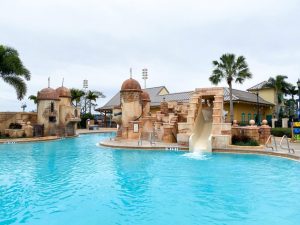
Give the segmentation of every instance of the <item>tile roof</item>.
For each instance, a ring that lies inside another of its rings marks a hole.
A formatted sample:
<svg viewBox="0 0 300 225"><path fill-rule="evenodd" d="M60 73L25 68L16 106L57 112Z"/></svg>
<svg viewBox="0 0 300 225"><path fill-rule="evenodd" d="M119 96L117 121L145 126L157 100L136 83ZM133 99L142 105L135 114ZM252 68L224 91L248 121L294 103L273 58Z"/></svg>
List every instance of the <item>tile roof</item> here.
<svg viewBox="0 0 300 225"><path fill-rule="evenodd" d="M268 81L264 81L254 86L247 89L247 91L255 91L260 90L266 88L268 88L267 85L269 82Z"/></svg>
<svg viewBox="0 0 300 225"><path fill-rule="evenodd" d="M161 102L165 98L166 101L189 102L190 98L194 92L194 91L181 92L177 93L173 93L162 95L158 95L163 88L166 88L163 86L159 86L161 87L157 87L144 89L142 89L147 91L150 96L151 101L150 105L153 106L159 106ZM233 89L233 102L242 101L250 103L255 103L257 102L257 98L256 94L250 93L250 92ZM120 94L119 92L102 107L96 110L98 110L111 109L116 106L120 106ZM229 101L229 90L228 88L224 88L224 101L227 102ZM261 104L270 105L274 105L260 97L259 98L259 103Z"/></svg>
<svg viewBox="0 0 300 225"><path fill-rule="evenodd" d="M111 109L116 106L119 106L120 104L120 92L119 92L109 100L105 105L100 108L97 109L97 111L101 110L102 109ZM157 101L156 98L158 98L160 91L166 87L164 86L158 86L160 87L155 87L143 89L144 90L150 95L151 102ZM160 102L159 103L160 105Z"/></svg>
<svg viewBox="0 0 300 225"><path fill-rule="evenodd" d="M257 95L253 93L245 91L234 89L232 91L233 96L232 97L234 102L238 101L242 101L252 103L256 103L257 101ZM224 88L224 100L225 102L230 100L229 92L229 88ZM269 105L273 105L273 104L267 101L260 97L259 98L259 103L262 104Z"/></svg>

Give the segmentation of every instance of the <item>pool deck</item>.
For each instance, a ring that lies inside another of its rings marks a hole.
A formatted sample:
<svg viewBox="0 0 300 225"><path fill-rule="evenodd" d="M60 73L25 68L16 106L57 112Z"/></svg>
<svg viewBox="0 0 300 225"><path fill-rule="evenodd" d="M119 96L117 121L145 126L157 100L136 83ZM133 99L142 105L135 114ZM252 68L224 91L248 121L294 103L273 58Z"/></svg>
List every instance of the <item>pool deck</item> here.
<svg viewBox="0 0 300 225"><path fill-rule="evenodd" d="M61 139L61 137L55 136L48 136L46 137L42 137L24 138L8 138L0 139L0 144L4 144L19 143L33 142L46 141L51 141L59 139ZM73 138L81 134L85 134L100 133L107 133L116 132L116 128L101 128L98 130L94 130L80 129L76 130L76 136L65 137L68 138Z"/></svg>
<svg viewBox="0 0 300 225"><path fill-rule="evenodd" d="M277 152L271 149L264 146L256 147L242 147L234 146L233 148L221 149L213 149L212 151L217 153L248 154L259 154L280 157L288 158L294 160L300 161L300 142L294 143L290 143L290 147L294 149L296 153L289 153L288 150L279 147L280 138L276 138L276 141L278 148ZM110 141L109 139L101 142L100 144L105 147L113 148L118 149L132 149L155 150L171 150L175 151L182 150L187 151L190 149L186 146L182 146L177 144L173 144L158 142L152 144L148 141L143 140L141 144L136 140L122 140L122 141L111 139ZM57 136L47 136L49 137L26 138L4 139L0 139L0 144L21 143L31 142L46 141L51 141L56 140L61 138ZM100 128L99 130L95 130L79 129L75 131L77 135L91 134L102 133L106 133L117 132L116 128Z"/></svg>
<svg viewBox="0 0 300 225"><path fill-rule="evenodd" d="M170 143L156 142L153 144L152 144L148 141L143 140L142 143L140 143L136 140L116 140L113 139L109 140L105 140L100 142L101 145L107 147L115 148L120 149L134 149L153 150L188 150L188 147L184 146L181 146L176 143Z"/></svg>
<svg viewBox="0 0 300 225"><path fill-rule="evenodd" d="M56 140L61 138L57 136L48 136L46 137L42 137L26 138L12 138L4 139L0 139L0 144L4 144L17 143L36 142L43 141L51 141Z"/></svg>
<svg viewBox="0 0 300 225"><path fill-rule="evenodd" d="M86 134L101 133L106 133L117 132L117 129L115 128L99 128L98 130L94 130L82 129L78 129L77 128L76 133L80 135L81 134Z"/></svg>
<svg viewBox="0 0 300 225"><path fill-rule="evenodd" d="M296 153L289 153L288 150L279 147L280 138L276 138L276 142L278 147L277 151L271 149L264 146L252 147L239 146L235 146L231 148L223 149L213 149L212 152L220 153L245 154L257 154L273 156L286 158L294 160L300 161L300 143L290 143L290 147L294 149ZM143 141L141 145L137 140L121 140L123 141L117 140L112 139L110 140L105 140L99 143L103 146L107 147L119 149L126 149L128 150L132 149L155 150L183 150L188 151L188 147L175 144L171 144L159 142L152 144L148 141Z"/></svg>

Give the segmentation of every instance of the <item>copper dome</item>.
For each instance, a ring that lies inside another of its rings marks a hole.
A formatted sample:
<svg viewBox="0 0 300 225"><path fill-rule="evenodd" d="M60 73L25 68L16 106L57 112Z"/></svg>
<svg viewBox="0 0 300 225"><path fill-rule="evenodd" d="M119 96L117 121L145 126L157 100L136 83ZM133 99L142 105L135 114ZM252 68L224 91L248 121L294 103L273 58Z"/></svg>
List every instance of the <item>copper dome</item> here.
<svg viewBox="0 0 300 225"><path fill-rule="evenodd" d="M132 78L125 80L122 85L121 90L122 91L140 91L141 93L141 87L139 83L139 82Z"/></svg>
<svg viewBox="0 0 300 225"><path fill-rule="evenodd" d="M59 96L55 90L51 88L46 88L42 89L42 90L38 92L37 99L40 100L59 100Z"/></svg>
<svg viewBox="0 0 300 225"><path fill-rule="evenodd" d="M57 88L56 91L59 97L64 97L71 98L71 94L70 89L67 88L62 86L62 87Z"/></svg>
<svg viewBox="0 0 300 225"><path fill-rule="evenodd" d="M150 98L149 94L145 91L144 90L141 94L141 100L143 101L150 102L151 101Z"/></svg>

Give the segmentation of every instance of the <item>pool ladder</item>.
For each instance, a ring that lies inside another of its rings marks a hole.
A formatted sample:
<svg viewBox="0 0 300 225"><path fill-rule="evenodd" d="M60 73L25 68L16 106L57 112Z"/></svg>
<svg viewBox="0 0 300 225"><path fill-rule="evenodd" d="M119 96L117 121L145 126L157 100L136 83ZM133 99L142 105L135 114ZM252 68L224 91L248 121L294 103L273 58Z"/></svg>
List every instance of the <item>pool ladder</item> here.
<svg viewBox="0 0 300 225"><path fill-rule="evenodd" d="M275 151L278 151L277 144L274 136L272 135L270 135L267 140L265 144L266 149L267 148L271 148L272 150L273 152L275 147ZM271 144L272 145L269 145L269 141ZM273 143L275 144L272 144Z"/></svg>
<svg viewBox="0 0 300 225"><path fill-rule="evenodd" d="M291 149L288 138L285 134L281 139L279 145L281 149L288 150L289 153L295 153L295 151L292 147ZM273 152L274 150L275 147L275 151L278 151L278 148L275 137L272 135L270 135L267 140L265 144L266 149L267 148L271 148ZM283 142L286 141L286 146L283 145ZM269 145L270 142L274 144Z"/></svg>
<svg viewBox="0 0 300 225"><path fill-rule="evenodd" d="M280 147L283 149L289 150L287 151L290 153L295 153L295 151L292 147L291 149L288 138L285 134L281 139L280 143ZM283 146L282 143L285 139L286 141L287 146Z"/></svg>

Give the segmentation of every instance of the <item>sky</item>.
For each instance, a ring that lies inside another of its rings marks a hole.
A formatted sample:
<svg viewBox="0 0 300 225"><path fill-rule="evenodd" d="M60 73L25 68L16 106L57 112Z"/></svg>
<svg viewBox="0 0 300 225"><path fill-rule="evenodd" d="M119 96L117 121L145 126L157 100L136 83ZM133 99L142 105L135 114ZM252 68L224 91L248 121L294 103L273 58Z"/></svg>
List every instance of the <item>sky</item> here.
<svg viewBox="0 0 300 225"><path fill-rule="evenodd" d="M28 106L26 110L35 110L35 105L28 99L28 95L36 95L38 90L47 87L50 76L52 88L60 87L64 77L64 87L82 88L83 79L87 79L91 90L102 91L107 97L96 102L100 106L107 102L120 88L123 81L129 78L129 68L132 68L134 78L142 83L142 68L148 68L147 87L151 87L165 85L170 92L190 91L196 88L212 86L208 79L212 71L212 60L218 60L223 53L233 53L238 56L243 54L254 77L241 85L234 84L234 88L244 90L275 75L282 74L289 76L288 81L295 84L300 76L300 0L294 0L174 0L13 0L0 0L0 44L12 47L18 51L23 63L31 71L31 80L27 82L28 88L27 96L21 101L17 100L15 90L0 80L0 111L20 111L22 103L26 102ZM218 86L227 86L224 82Z"/></svg>

